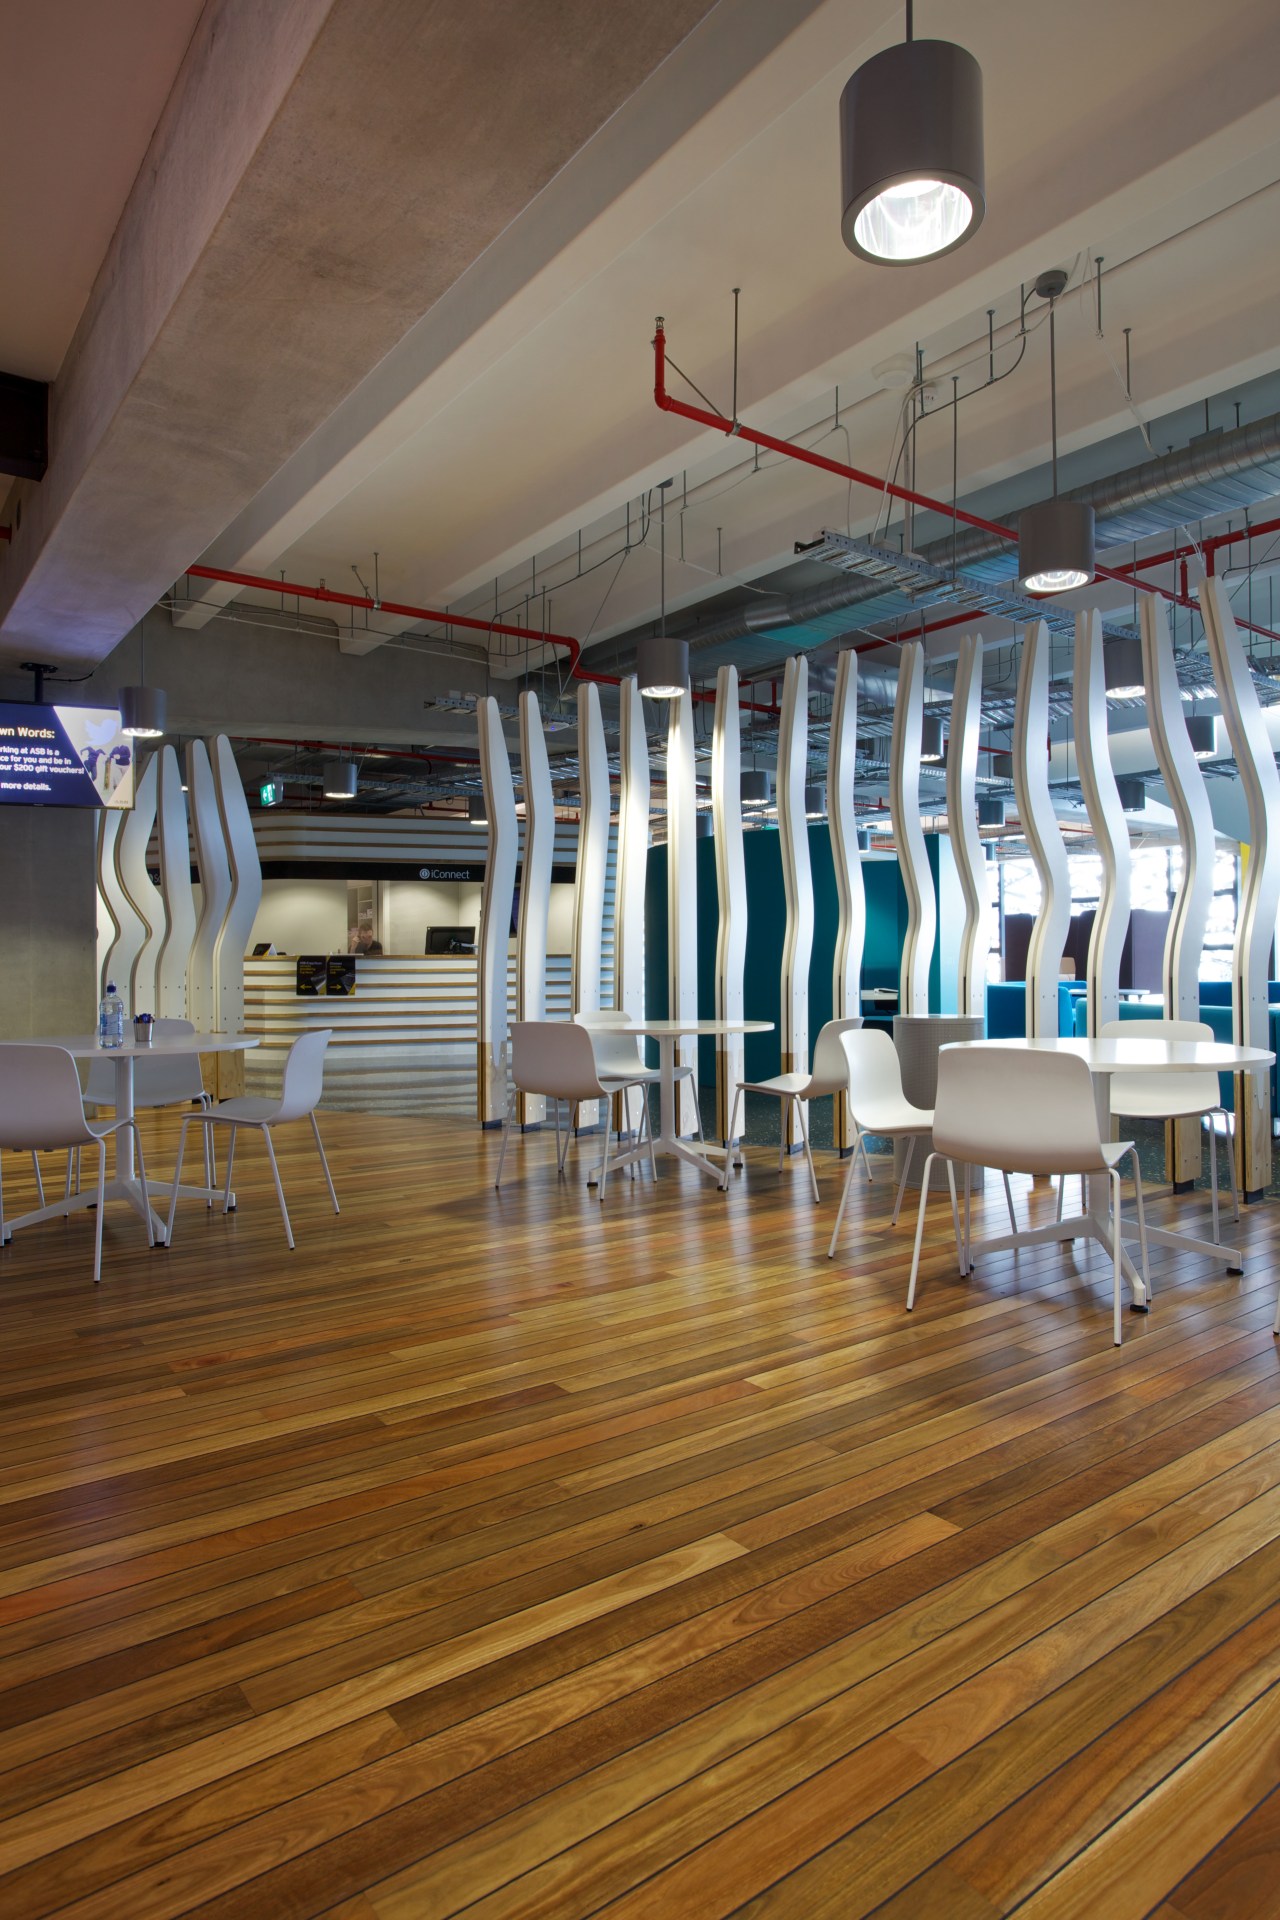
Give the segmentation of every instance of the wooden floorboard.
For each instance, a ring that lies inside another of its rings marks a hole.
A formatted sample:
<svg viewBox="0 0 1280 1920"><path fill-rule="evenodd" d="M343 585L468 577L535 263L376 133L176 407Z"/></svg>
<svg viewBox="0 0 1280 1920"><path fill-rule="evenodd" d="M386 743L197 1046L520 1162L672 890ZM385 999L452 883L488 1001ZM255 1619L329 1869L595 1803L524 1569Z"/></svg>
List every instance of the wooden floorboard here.
<svg viewBox="0 0 1280 1920"><path fill-rule="evenodd" d="M298 1249L286 1250L266 1166L242 1154L233 1216L185 1203L172 1250L151 1252L131 1215L109 1211L102 1287L91 1285L92 1215L22 1233L0 1256L6 1339L0 1361L0 1914L378 1920L767 1915L979 1920L1006 1915L1261 1920L1275 1905L1280 1684L1280 1365L1272 1332L1280 1219L1270 1206L1246 1214L1244 1277L1185 1253L1154 1255L1155 1306L1110 1346L1109 1268L1080 1247L993 1254L960 1280L941 1200L931 1211L917 1311L903 1312L913 1222L890 1228L888 1182L857 1183L836 1260L825 1258L839 1175L830 1163L816 1208L801 1167L752 1163L727 1197L678 1168L652 1183L615 1178L603 1207L577 1176L557 1180L548 1141L527 1136L496 1195L497 1139L458 1122L328 1114L325 1127L343 1212L334 1219L306 1131L279 1143ZM28 1204L29 1168L7 1156L6 1207ZM174 1125L148 1121L149 1158L167 1165ZM1021 1182L1019 1212L1046 1218L1052 1194Z"/></svg>

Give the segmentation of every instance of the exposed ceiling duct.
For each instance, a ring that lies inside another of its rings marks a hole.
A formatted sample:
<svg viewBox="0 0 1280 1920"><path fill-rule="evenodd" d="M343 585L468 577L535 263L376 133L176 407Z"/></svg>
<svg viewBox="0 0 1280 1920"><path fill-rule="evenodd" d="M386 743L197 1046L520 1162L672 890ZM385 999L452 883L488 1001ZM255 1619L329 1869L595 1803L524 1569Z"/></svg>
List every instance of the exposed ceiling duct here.
<svg viewBox="0 0 1280 1920"><path fill-rule="evenodd" d="M1170 507L1176 507L1178 520L1205 518L1235 510L1280 493L1280 413L1194 442L1190 446L1064 493L1061 498L1093 506L1102 544L1119 544L1170 529ZM848 578L829 584L823 583L784 597L759 598L690 630L686 636L694 652L786 626L796 627L877 599L883 586L868 579ZM968 528L922 546L918 557L937 566L1006 579L1016 572L1017 550L1012 544L980 529Z"/></svg>

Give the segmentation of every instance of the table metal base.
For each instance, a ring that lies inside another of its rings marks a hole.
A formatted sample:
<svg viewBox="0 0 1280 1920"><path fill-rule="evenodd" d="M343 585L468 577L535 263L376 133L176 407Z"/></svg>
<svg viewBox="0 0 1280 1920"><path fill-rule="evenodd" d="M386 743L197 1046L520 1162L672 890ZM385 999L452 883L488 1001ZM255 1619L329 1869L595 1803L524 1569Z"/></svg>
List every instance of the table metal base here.
<svg viewBox="0 0 1280 1920"><path fill-rule="evenodd" d="M1080 1239L1092 1240L1102 1247L1109 1261L1114 1263L1114 1243L1109 1220L1100 1220L1092 1214L1082 1214L974 1243L969 1247L969 1267L983 1254ZM1131 1310L1146 1313L1149 1306L1147 1289L1136 1266L1122 1244L1120 1266L1132 1289ZM1122 1220L1122 1230L1129 1229L1130 1222ZM1148 1242L1153 1238L1153 1230L1148 1228ZM1131 1237L1137 1239L1136 1225Z"/></svg>
<svg viewBox="0 0 1280 1920"><path fill-rule="evenodd" d="M8 1243L15 1231L93 1208L97 1205L98 1196L96 1183L58 1201L19 1216L4 1219L4 1244ZM104 1192L105 1202L125 1201L141 1219L146 1219L141 1182L135 1178L120 1177L107 1179ZM152 1229L157 1247L166 1245L165 1219L156 1210L155 1201L158 1194L163 1194L167 1203L173 1191L171 1182L148 1183L148 1193L151 1203ZM221 1185L210 1188L184 1183L177 1189L181 1198L201 1199L209 1203L222 1202L223 1192ZM229 1197L227 1211L235 1211L236 1197L233 1190Z"/></svg>

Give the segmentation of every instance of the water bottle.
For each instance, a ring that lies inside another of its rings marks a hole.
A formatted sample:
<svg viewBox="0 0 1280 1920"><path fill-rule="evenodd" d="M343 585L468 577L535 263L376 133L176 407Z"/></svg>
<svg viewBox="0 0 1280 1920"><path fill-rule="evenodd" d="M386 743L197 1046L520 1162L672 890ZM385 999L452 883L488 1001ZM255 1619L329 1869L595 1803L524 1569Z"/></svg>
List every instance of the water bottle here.
<svg viewBox="0 0 1280 1920"><path fill-rule="evenodd" d="M100 1004L98 1023L98 1043L102 1049L116 1049L122 1047L124 1042L124 1003L113 982L108 982L105 994Z"/></svg>

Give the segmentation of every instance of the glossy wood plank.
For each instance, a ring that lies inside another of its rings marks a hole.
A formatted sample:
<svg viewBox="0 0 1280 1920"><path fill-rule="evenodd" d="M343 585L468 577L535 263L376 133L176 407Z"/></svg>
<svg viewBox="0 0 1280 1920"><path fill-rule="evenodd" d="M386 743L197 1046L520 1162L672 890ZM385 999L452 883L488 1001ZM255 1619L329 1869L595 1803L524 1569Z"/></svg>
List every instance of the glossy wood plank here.
<svg viewBox="0 0 1280 1920"><path fill-rule="evenodd" d="M245 1146L235 1216L184 1206L173 1251L146 1254L128 1218L108 1212L103 1287L92 1289L87 1219L24 1234L0 1257L7 1334L0 1371L0 1910L6 1915L419 1915L891 1913L979 1920L1052 1895L1123 1913L1254 1886L1272 1828L1259 1757L1270 1739L1280 1545L1280 1369L1271 1332L1277 1221L1250 1210L1244 1279L1179 1254L1156 1258L1156 1309L1110 1348L1107 1271L1072 1248L994 1257L968 1282L957 1277L942 1208L931 1214L921 1308L903 1314L909 1230L888 1228L885 1183L859 1187L842 1260L824 1259L828 1218L799 1181L747 1175L726 1198L682 1175L614 1183L604 1208L535 1133L516 1141L509 1185L492 1193L496 1142L463 1125L323 1116L343 1211L334 1221L308 1136L280 1140L299 1252L286 1251L265 1164ZM146 1139L158 1167L173 1153L175 1116L148 1117ZM1158 1874L1149 1864L1169 1806L1181 1837ZM1052 1194L1022 1185L1018 1207L1043 1218ZM31 1175L11 1156L5 1192L20 1202Z"/></svg>

